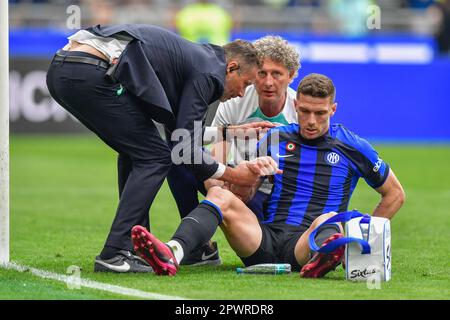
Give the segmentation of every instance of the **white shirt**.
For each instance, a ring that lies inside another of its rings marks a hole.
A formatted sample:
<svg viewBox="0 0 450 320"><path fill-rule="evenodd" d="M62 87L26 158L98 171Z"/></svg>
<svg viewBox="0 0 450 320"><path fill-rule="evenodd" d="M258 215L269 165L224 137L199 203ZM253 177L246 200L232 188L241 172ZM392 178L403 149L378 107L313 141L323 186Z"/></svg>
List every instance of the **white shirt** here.
<svg viewBox="0 0 450 320"><path fill-rule="evenodd" d="M215 127L221 126L226 124L235 125L263 121L267 121L273 123L278 126L294 123L298 123L297 113L295 109L294 101L296 97L296 91L288 86L286 101L282 111L277 115L273 117L268 117L264 115L259 107L259 99L255 87L252 85L247 88L243 98L238 97L231 99L225 102L221 102L211 125ZM229 163L238 164L247 158L253 160L256 156L256 146L258 141L255 137L244 143L243 139L233 139L230 145L230 150L228 160ZM264 182L259 191L269 194L272 186L268 182Z"/></svg>
<svg viewBox="0 0 450 320"><path fill-rule="evenodd" d="M68 38L69 42L64 48L65 50L71 45L72 41L76 41L76 42L89 45L93 47L99 51L106 56L111 63L115 59L120 57L120 56L130 41L120 40L110 37L105 38L91 33L85 30L81 30L76 33Z"/></svg>

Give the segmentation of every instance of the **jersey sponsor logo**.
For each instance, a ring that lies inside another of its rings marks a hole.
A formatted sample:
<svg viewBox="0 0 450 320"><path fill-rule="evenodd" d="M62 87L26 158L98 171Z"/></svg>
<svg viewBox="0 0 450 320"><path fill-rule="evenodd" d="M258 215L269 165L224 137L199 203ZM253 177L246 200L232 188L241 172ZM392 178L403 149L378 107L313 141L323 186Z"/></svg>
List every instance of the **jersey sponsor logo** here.
<svg viewBox="0 0 450 320"><path fill-rule="evenodd" d="M337 164L340 160L340 155L334 152L328 152L330 153L326 154L326 160L329 164L333 165Z"/></svg>
<svg viewBox="0 0 450 320"><path fill-rule="evenodd" d="M374 172L378 172L381 167L381 166L383 162L383 160L382 159L378 157L377 162L376 162L374 167L373 170Z"/></svg>

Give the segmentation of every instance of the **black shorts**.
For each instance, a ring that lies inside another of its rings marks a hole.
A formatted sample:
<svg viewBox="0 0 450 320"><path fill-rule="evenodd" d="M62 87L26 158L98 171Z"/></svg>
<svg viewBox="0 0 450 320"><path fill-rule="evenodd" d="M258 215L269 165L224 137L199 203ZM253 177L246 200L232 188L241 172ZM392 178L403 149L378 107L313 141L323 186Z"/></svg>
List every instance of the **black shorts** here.
<svg viewBox="0 0 450 320"><path fill-rule="evenodd" d="M243 262L246 266L265 263L290 263L292 271L300 271L301 267L297 261L294 253L295 247L300 237L308 228L304 226L292 227L286 225L260 224L262 231L262 240L260 246L254 254L246 258L240 257Z"/></svg>

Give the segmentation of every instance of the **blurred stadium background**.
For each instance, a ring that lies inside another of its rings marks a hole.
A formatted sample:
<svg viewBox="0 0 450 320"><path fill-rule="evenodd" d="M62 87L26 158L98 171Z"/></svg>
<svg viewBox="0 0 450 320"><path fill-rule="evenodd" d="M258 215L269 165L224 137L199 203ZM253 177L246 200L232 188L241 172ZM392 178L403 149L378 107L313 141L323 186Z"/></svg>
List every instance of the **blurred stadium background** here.
<svg viewBox="0 0 450 320"><path fill-rule="evenodd" d="M449 22L450 8L449 1L416 0L221 0L216 2L233 18L230 38L254 39L267 34L279 34L298 47L302 65L298 78L290 85L295 89L300 79L310 72L324 73L333 79L337 88L338 112L334 120L374 142L382 155L392 165L405 188L408 199L398 218L393 220L393 280L377 292L367 290L365 284L351 284L335 279L343 279L343 270L332 274L330 280L299 283L283 277L269 283L266 278L244 278L238 291L229 290L228 283L237 277L231 271L240 263L219 231L216 236L224 263L219 273L207 268L184 268L175 282L141 275L100 275L92 273L93 258L101 247L110 225L116 203L115 155L84 129L50 98L45 82L46 71L54 52L65 44L74 24L84 28L93 24L132 23L151 23L177 31L176 13L192 1L139 0L107 1L71 0L10 0L10 121L11 144L11 260L64 274L68 266L75 264L83 268L83 275L91 279L152 291L201 299L330 299L448 298L450 287L448 256L450 181L450 107L448 95L450 88ZM63 287L27 276L19 276L0 270L4 285L0 287L0 298L94 299L116 297L89 291L69 291ZM165 240L173 232L179 218L168 188L164 185L152 208L152 229ZM361 182L350 207L369 212L379 198ZM216 23L206 20L201 23L209 29ZM80 21L72 20L78 9ZM160 285L169 281L171 286Z"/></svg>
<svg viewBox="0 0 450 320"><path fill-rule="evenodd" d="M279 34L297 46L300 52L302 67L296 80L291 84L294 89L302 77L311 72L325 73L335 81L340 109L335 121L344 119L348 127L366 137L380 140L439 141L450 141L450 126L418 126L423 116L420 110L427 110L427 119L431 122L450 117L446 93L450 87L450 54L441 50L449 49L437 41L436 33L449 32L450 7L447 3L447 19L439 19L439 11L435 9L436 2L428 0L262 0L241 1L233 0L217 1L231 16L233 21L231 37L253 40L266 34ZM76 132L82 130L49 96L45 83L45 71L54 52L66 43L66 37L75 32L67 28L71 15L70 6L75 5L80 9L80 27L86 27L94 24L127 23L147 23L159 25L177 31L175 23L176 13L190 1L134 0L114 1L16 0L10 2L10 88L11 92L10 115L12 132ZM371 5L378 5L379 12L369 10Z"/></svg>

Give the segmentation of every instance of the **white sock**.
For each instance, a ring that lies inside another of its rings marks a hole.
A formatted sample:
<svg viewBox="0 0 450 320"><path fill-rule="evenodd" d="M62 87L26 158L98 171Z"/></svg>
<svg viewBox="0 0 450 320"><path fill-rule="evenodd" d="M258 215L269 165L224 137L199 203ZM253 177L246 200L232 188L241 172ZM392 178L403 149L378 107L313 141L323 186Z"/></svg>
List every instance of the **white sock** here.
<svg viewBox="0 0 450 320"><path fill-rule="evenodd" d="M176 260L179 265L184 256L184 252L183 249L179 243L175 240L170 240L170 241L166 243L172 250Z"/></svg>

